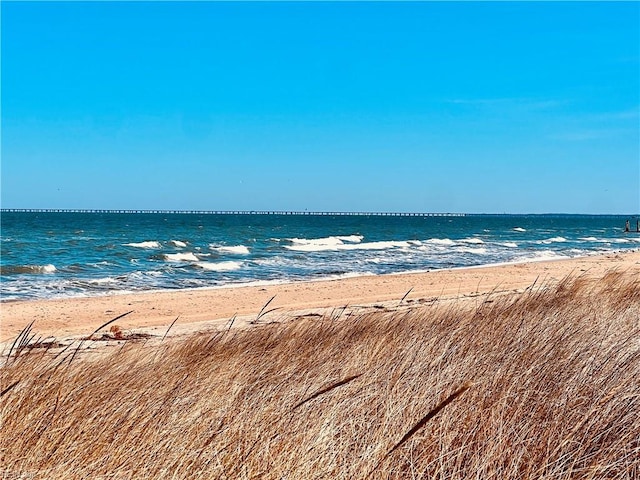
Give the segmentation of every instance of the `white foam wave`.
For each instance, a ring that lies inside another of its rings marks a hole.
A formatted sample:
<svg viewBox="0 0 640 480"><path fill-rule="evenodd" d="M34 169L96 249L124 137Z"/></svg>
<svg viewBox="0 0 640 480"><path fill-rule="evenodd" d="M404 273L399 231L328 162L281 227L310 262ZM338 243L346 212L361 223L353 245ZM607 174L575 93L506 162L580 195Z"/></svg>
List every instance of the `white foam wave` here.
<svg viewBox="0 0 640 480"><path fill-rule="evenodd" d="M621 243L640 242L640 237L622 238L606 238L586 237L582 237L578 239L580 240L601 243L611 244L612 243Z"/></svg>
<svg viewBox="0 0 640 480"><path fill-rule="evenodd" d="M128 246L138 248L142 248L151 249L160 248L161 246L159 242L155 241L143 241L145 242L133 243L127 243L122 245L124 246Z"/></svg>
<svg viewBox="0 0 640 480"><path fill-rule="evenodd" d="M411 246L409 242L405 241L379 241L377 242L369 242L358 244L343 245L339 250L378 250L396 248L407 248Z"/></svg>
<svg viewBox="0 0 640 480"><path fill-rule="evenodd" d="M186 242L181 241L177 240L171 240L170 243L177 247L183 248L187 246Z"/></svg>
<svg viewBox="0 0 640 480"><path fill-rule="evenodd" d="M563 237L559 236L557 237L552 237L545 240L539 241L538 243L546 244L555 243L562 243L567 241L567 239Z"/></svg>
<svg viewBox="0 0 640 480"><path fill-rule="evenodd" d="M337 279L355 278L365 276L376 276L377 274L372 271L364 271L360 272L347 272L339 274L329 275L325 277L321 277L317 279L314 279L314 281L325 281Z"/></svg>
<svg viewBox="0 0 640 480"><path fill-rule="evenodd" d="M395 248L410 247L410 243L405 241L380 241L376 242L368 242L356 244L345 244L341 243L331 244L302 244L287 246L284 248L295 251L309 252L332 251L368 250L381 250Z"/></svg>
<svg viewBox="0 0 640 480"><path fill-rule="evenodd" d="M352 244L359 243L363 240L364 237L360 235L349 235L345 236L332 236L314 239L296 238L292 238L286 239L295 245L309 245L328 246L341 245L347 242Z"/></svg>
<svg viewBox="0 0 640 480"><path fill-rule="evenodd" d="M87 282L93 284L110 284L117 283L118 280L112 277L105 277L103 278L92 279Z"/></svg>
<svg viewBox="0 0 640 480"><path fill-rule="evenodd" d="M343 246L342 242L331 245L304 244L293 245L289 246L285 246L286 249L294 251L308 252L331 251L337 251L339 246Z"/></svg>
<svg viewBox="0 0 640 480"><path fill-rule="evenodd" d="M526 232L527 230L521 227L514 227L513 230L519 232Z"/></svg>
<svg viewBox="0 0 640 480"><path fill-rule="evenodd" d="M487 249L482 247L479 248L463 247L456 250L459 252L478 254L482 255L487 253Z"/></svg>
<svg viewBox="0 0 640 480"><path fill-rule="evenodd" d="M521 260L527 262L531 262L551 260L562 259L567 259L572 257L565 255L559 254L555 252L551 251L540 251L542 252L537 252L531 257L526 257Z"/></svg>
<svg viewBox="0 0 640 480"><path fill-rule="evenodd" d="M359 243L365 238L361 235L349 235L347 236L336 236L336 238L340 239L340 240L352 243Z"/></svg>
<svg viewBox="0 0 640 480"><path fill-rule="evenodd" d="M423 243L433 244L434 245L439 245L450 246L455 244L456 243L452 240L447 238L441 239L437 238L434 238L427 240Z"/></svg>
<svg viewBox="0 0 640 480"><path fill-rule="evenodd" d="M164 272L157 270L151 270L149 271L134 271L128 275L129 279L136 280L144 280L150 277L158 278L163 276Z"/></svg>
<svg viewBox="0 0 640 480"><path fill-rule="evenodd" d="M518 246L518 244L514 242L501 242L503 243L498 243L498 245L511 248L517 248Z"/></svg>
<svg viewBox="0 0 640 480"><path fill-rule="evenodd" d="M222 246L210 245L211 249L219 252L223 252L237 254L241 254L245 255L250 253L249 248L243 245L231 246Z"/></svg>
<svg viewBox="0 0 640 480"><path fill-rule="evenodd" d="M254 260L253 264L254 263L258 265L270 268L275 267L280 267L299 266L301 261L290 257L284 256L276 256L274 257L259 259Z"/></svg>
<svg viewBox="0 0 640 480"><path fill-rule="evenodd" d="M98 268L105 266L110 266L114 265L114 264L108 261L98 261L100 262L90 263L87 265Z"/></svg>
<svg viewBox="0 0 640 480"><path fill-rule="evenodd" d="M243 264L241 262L231 261L225 261L223 262L216 262L218 263L210 262L201 262L197 264L198 267L206 270L213 271L232 271L237 270L241 268Z"/></svg>
<svg viewBox="0 0 640 480"><path fill-rule="evenodd" d="M198 262L199 260L192 252L188 252L184 253L166 254L162 256L168 261L177 262Z"/></svg>

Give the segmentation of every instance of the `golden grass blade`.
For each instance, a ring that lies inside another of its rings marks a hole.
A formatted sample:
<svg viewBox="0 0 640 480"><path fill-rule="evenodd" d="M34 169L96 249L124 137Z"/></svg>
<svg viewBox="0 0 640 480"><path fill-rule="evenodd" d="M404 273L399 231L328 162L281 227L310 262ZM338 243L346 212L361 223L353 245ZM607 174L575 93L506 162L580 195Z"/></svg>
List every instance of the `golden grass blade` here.
<svg viewBox="0 0 640 480"><path fill-rule="evenodd" d="M17 385L18 385L20 381L18 380L17 380L0 392L0 397L4 396L7 393Z"/></svg>
<svg viewBox="0 0 640 480"><path fill-rule="evenodd" d="M412 286L404 295L400 300L398 305L401 305L403 302L408 296L411 292L412 292L413 288Z"/></svg>
<svg viewBox="0 0 640 480"><path fill-rule="evenodd" d="M172 322L169 326L167 330L161 340L162 342L166 338L169 332L173 326L180 317L181 316L177 316Z"/></svg>
<svg viewBox="0 0 640 480"><path fill-rule="evenodd" d="M381 463L413 436L416 432L422 428L437 414L454 400L471 387L471 382L467 382L450 395L422 418L389 450L373 469L369 476L379 467Z"/></svg>
<svg viewBox="0 0 640 480"><path fill-rule="evenodd" d="M296 404L292 409L292 411L296 409L302 405L332 390L348 383L356 379L363 374L358 374L351 376L347 377L339 381L321 389L305 399Z"/></svg>

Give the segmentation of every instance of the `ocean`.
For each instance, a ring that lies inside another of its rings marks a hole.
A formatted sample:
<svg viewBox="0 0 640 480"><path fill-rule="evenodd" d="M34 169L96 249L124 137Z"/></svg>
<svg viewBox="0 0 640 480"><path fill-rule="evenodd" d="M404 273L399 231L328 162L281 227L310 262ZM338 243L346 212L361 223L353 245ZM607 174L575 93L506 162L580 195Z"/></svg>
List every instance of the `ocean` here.
<svg viewBox="0 0 640 480"><path fill-rule="evenodd" d="M124 213L45 213L3 212L1 216L0 298L4 301L84 296L171 289L213 288L234 285L314 280L476 266L512 262L525 262L575 257L640 248L640 233L624 233L626 216L530 215L409 216L331 215Z"/></svg>

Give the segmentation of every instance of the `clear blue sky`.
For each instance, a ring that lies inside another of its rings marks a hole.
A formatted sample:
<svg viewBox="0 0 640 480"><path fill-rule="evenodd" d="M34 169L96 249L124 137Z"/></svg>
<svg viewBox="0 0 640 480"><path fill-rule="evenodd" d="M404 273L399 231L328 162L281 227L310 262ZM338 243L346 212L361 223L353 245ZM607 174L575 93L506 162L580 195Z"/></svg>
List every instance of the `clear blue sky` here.
<svg viewBox="0 0 640 480"><path fill-rule="evenodd" d="M640 209L640 3L506 3L297 3L139 2L43 3L2 1L2 207L12 208L276 209L541 213L638 213Z"/></svg>

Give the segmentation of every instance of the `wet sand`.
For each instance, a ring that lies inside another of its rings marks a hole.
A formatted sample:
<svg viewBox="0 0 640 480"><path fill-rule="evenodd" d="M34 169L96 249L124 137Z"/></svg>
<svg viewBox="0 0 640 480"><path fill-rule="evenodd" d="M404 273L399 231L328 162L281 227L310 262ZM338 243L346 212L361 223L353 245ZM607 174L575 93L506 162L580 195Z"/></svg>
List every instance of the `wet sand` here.
<svg viewBox="0 0 640 480"><path fill-rule="evenodd" d="M0 305L0 343L13 340L27 324L34 320L33 331L42 336L53 336L59 339L88 334L106 322L126 312L133 312L115 322L124 331L142 330L162 335L178 316L171 334L183 334L200 330L223 327L235 315L234 327L245 327L255 320L262 307L275 295L268 308L278 309L261 318L261 321L321 314L342 308L396 306L411 288L402 305L417 305L434 300L471 299L490 293L494 295L519 292L532 285L555 283L569 275L600 276L609 270L628 271L640 274L640 251L634 251L571 259L435 271L420 273L354 277L345 279L256 286L167 291L81 298L4 302Z"/></svg>

